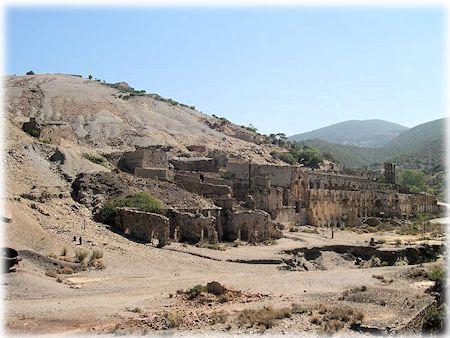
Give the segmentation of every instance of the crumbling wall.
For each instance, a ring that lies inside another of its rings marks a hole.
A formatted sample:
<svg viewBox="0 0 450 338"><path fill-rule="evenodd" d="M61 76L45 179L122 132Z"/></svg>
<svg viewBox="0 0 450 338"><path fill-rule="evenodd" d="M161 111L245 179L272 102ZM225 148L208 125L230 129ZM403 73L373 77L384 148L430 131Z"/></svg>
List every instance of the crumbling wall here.
<svg viewBox="0 0 450 338"><path fill-rule="evenodd" d="M133 173L135 172L135 168L159 168L168 169L167 149L160 147L152 146L147 147L139 147L134 151L125 152L121 158L120 165L124 167Z"/></svg>
<svg viewBox="0 0 450 338"><path fill-rule="evenodd" d="M251 178L258 176L263 176L269 179L270 183L270 186L286 188L290 188L293 176L296 170L296 167L290 166L266 165L263 165L251 164Z"/></svg>
<svg viewBox="0 0 450 338"><path fill-rule="evenodd" d="M118 215L115 222L117 227L126 234L129 234L136 238L145 242L152 242L152 239L158 239L158 246L166 245L169 241L169 218L159 214L139 211L128 208L118 208Z"/></svg>
<svg viewBox="0 0 450 338"><path fill-rule="evenodd" d="M197 193L205 197L209 198L222 197L232 193L231 188L226 185L218 185L207 183L202 182L199 176L195 174L183 173L175 173L174 180L179 183L183 185L186 190Z"/></svg>
<svg viewBox="0 0 450 338"><path fill-rule="evenodd" d="M334 190L315 189L309 191L309 223L318 226L354 226L359 224L362 218L369 217L405 217L416 216L421 212L434 213L437 211L437 204L436 199L432 196L416 194L403 194L395 192L377 191L356 191Z"/></svg>
<svg viewBox="0 0 450 338"><path fill-rule="evenodd" d="M277 211L283 208L283 188L271 187L264 189L258 189L252 190L252 196L254 200L256 209L260 209L265 211L269 213L273 218L277 218Z"/></svg>
<svg viewBox="0 0 450 338"><path fill-rule="evenodd" d="M274 238L281 238L282 232L276 228L276 223L270 219L270 215L262 210L242 210L238 211L228 211L228 222L223 225L223 230L224 238L230 241L237 240L252 242L260 242Z"/></svg>
<svg viewBox="0 0 450 338"><path fill-rule="evenodd" d="M353 176L347 175L341 175L333 174L322 172L314 172L310 171L305 173L307 180L307 186L311 189L343 190L388 190L389 186L385 184L382 184L374 180L369 180L362 177Z"/></svg>
<svg viewBox="0 0 450 338"><path fill-rule="evenodd" d="M174 240L191 242L192 243L196 243L205 240L214 243L219 240L218 225L218 218L210 215L205 216L201 213L192 213L173 210L168 213L170 220L170 232L171 236Z"/></svg>
<svg viewBox="0 0 450 338"><path fill-rule="evenodd" d="M134 169L134 175L139 177L155 179L161 179L168 180L173 178L173 174L170 170L162 168L142 168L138 167Z"/></svg>
<svg viewBox="0 0 450 338"><path fill-rule="evenodd" d="M296 206L287 206L285 207L280 208L282 209L277 210L275 221L277 223L283 224L286 228L299 224L302 217L300 210L296 210Z"/></svg>
<svg viewBox="0 0 450 338"><path fill-rule="evenodd" d="M224 165L222 157L217 157L212 158L206 157L201 157L183 158L179 157L170 160L170 162L173 166L175 170L179 171L198 172L218 172L220 168Z"/></svg>

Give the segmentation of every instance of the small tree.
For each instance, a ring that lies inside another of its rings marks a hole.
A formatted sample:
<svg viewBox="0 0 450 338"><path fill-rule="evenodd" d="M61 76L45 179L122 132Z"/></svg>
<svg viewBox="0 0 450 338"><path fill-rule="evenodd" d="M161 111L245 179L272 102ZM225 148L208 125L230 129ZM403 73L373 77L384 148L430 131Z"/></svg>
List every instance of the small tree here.
<svg viewBox="0 0 450 338"><path fill-rule="evenodd" d="M88 76L89 81L90 79L91 81L93 77L90 73Z"/></svg>

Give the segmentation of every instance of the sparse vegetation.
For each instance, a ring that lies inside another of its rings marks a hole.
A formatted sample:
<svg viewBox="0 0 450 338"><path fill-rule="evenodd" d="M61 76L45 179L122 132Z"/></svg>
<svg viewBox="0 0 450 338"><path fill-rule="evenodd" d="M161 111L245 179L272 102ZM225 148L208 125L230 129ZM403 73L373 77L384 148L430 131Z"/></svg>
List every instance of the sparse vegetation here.
<svg viewBox="0 0 450 338"><path fill-rule="evenodd" d="M247 125L249 126L243 127L248 130L256 133L257 131L257 127L256 127L252 124Z"/></svg>
<svg viewBox="0 0 450 338"><path fill-rule="evenodd" d="M58 270L58 273L63 274L73 274L74 272L72 268L68 266L64 266L62 269Z"/></svg>
<svg viewBox="0 0 450 338"><path fill-rule="evenodd" d="M292 303L291 310L292 308L292 313L297 314L302 314L307 312L307 309L303 307L298 304L294 303L293 305Z"/></svg>
<svg viewBox="0 0 450 338"><path fill-rule="evenodd" d="M89 253L87 250L83 249L78 249L76 250L75 251L75 257L77 262L79 263L83 263L86 259L88 257Z"/></svg>
<svg viewBox="0 0 450 338"><path fill-rule="evenodd" d="M342 329L346 325L344 324L351 325L359 323L364 319L364 315L361 311L353 309L349 307L345 306L327 307L322 304L320 304L317 309L316 308L317 313L311 317L310 322L316 325L321 325L321 329L323 332L330 333L338 331Z"/></svg>
<svg viewBox="0 0 450 338"><path fill-rule="evenodd" d="M49 138L42 138L44 139L40 139L39 141L46 144L51 144L52 142L53 141Z"/></svg>
<svg viewBox="0 0 450 338"><path fill-rule="evenodd" d="M97 250L93 250L91 256L90 260L92 261L101 259L102 257L103 259L103 252L101 250L95 249Z"/></svg>
<svg viewBox="0 0 450 338"><path fill-rule="evenodd" d="M258 309L246 309L241 311L237 319L237 324L242 327L249 327L257 325L262 326L266 329L271 328L276 320L292 317L292 313L291 309L287 308L274 309L272 306L268 306Z"/></svg>
<svg viewBox="0 0 450 338"><path fill-rule="evenodd" d="M117 209L121 207L127 207L136 209L140 211L159 213L162 209L162 205L161 202L151 195L145 192L140 192L138 193L132 194L125 197L118 197L108 200L102 208L99 213L101 222L107 224L112 224L117 213Z"/></svg>
<svg viewBox="0 0 450 338"><path fill-rule="evenodd" d="M85 153L81 156L86 159L93 163L97 164L102 165L106 162L106 160L103 156L92 154Z"/></svg>
<svg viewBox="0 0 450 338"><path fill-rule="evenodd" d="M423 322L423 331L426 333L430 333L434 334L443 332L445 326L446 318L446 308L444 304L440 306L431 308L424 317Z"/></svg>
<svg viewBox="0 0 450 338"><path fill-rule="evenodd" d="M211 243L204 241L197 243L196 246L199 247L211 249L213 250L224 251L226 250L226 247L224 245L217 243Z"/></svg>
<svg viewBox="0 0 450 338"><path fill-rule="evenodd" d="M103 82L101 83L105 85L119 90L122 95L119 94L118 97L122 99L127 100L132 98L141 96L150 97L155 100L165 102L173 106L177 106L189 108L195 110L195 105L188 105L169 98L165 98L155 93L148 93L144 90L137 90L130 86L123 86L122 83L113 83L115 84Z"/></svg>
<svg viewBox="0 0 450 338"><path fill-rule="evenodd" d="M429 272L428 277L431 280L436 282L437 283L442 283L442 285L445 279L446 273L446 271L440 266L438 266L434 268Z"/></svg>
<svg viewBox="0 0 450 338"><path fill-rule="evenodd" d="M196 285L184 292L184 295L185 293L187 299L191 300L197 297L200 293L205 292L207 292L206 286L205 286L198 284Z"/></svg>
<svg viewBox="0 0 450 338"><path fill-rule="evenodd" d="M54 269L50 269L46 270L45 274L50 277L55 278L59 277L58 276L58 274L56 270Z"/></svg>

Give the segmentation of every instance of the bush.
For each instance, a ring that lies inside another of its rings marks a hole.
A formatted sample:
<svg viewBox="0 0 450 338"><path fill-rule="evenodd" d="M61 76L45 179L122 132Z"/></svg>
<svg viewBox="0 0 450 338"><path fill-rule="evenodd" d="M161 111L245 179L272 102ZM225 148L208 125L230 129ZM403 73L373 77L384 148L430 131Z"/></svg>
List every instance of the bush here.
<svg viewBox="0 0 450 338"><path fill-rule="evenodd" d="M424 317L423 324L423 331L427 333L438 333L443 331L445 323L445 313L446 313L444 304L442 306L433 308L430 310L428 312Z"/></svg>
<svg viewBox="0 0 450 338"><path fill-rule="evenodd" d="M37 129L31 129L29 132L30 135L37 138L40 136L40 131Z"/></svg>
<svg viewBox="0 0 450 338"><path fill-rule="evenodd" d="M145 192L140 192L138 193L132 194L125 197L119 197L113 198L107 201L100 211L100 222L107 224L112 224L117 214L117 208L124 207L134 208L140 211L149 212L153 212L157 213L161 211L162 207L161 202L151 195Z"/></svg>
<svg viewBox="0 0 450 338"><path fill-rule="evenodd" d="M187 299L191 300L197 297L200 293L205 292L207 292L207 290L206 286L200 285L198 284L196 285L184 292L187 298Z"/></svg>
<svg viewBox="0 0 450 338"><path fill-rule="evenodd" d="M64 247L61 252L61 256L67 256L68 251L67 247Z"/></svg>
<svg viewBox="0 0 450 338"><path fill-rule="evenodd" d="M53 141L49 138L43 138L45 139L40 139L41 142L47 144L51 144L52 142Z"/></svg>
<svg viewBox="0 0 450 338"><path fill-rule="evenodd" d="M445 277L445 270L441 267L436 267L428 274L428 278L431 280L436 282L437 283L442 283Z"/></svg>
<svg viewBox="0 0 450 338"><path fill-rule="evenodd" d="M92 252L90 260L92 261L101 259L102 257L103 259L103 253L102 251L97 249Z"/></svg>
<svg viewBox="0 0 450 338"><path fill-rule="evenodd" d="M276 152L272 153L272 156L281 160L289 164L293 164L298 163L302 164L306 167L314 168L318 168L323 161L324 157L316 148L306 146L302 146L302 147L295 143L293 143L290 148L288 152Z"/></svg>
<svg viewBox="0 0 450 338"><path fill-rule="evenodd" d="M87 250L81 249L79 249L75 251L76 262L77 261L79 263L83 263L87 257L89 253Z"/></svg>

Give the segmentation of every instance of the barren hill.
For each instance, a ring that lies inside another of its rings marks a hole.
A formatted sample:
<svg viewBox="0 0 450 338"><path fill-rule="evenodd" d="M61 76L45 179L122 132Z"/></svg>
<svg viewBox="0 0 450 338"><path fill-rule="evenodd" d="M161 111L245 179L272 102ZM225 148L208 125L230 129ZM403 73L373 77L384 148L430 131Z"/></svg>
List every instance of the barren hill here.
<svg viewBox="0 0 450 338"><path fill-rule="evenodd" d="M110 152L114 150L123 150L137 145L142 146L158 144L172 146L174 154L183 154L188 146L197 145L206 146L207 150L225 150L231 155L238 158L245 158L265 162L273 146L269 145L260 146L261 136L240 126L231 123L225 119L206 115L170 99L165 99L155 94L144 94L120 83L113 85L69 75L31 75L27 76L11 76L6 78L6 110L9 121L19 127L31 117L35 117L39 123L55 125L56 134L52 139L53 143L62 136L61 144L67 146L79 145L89 147L101 152Z"/></svg>

